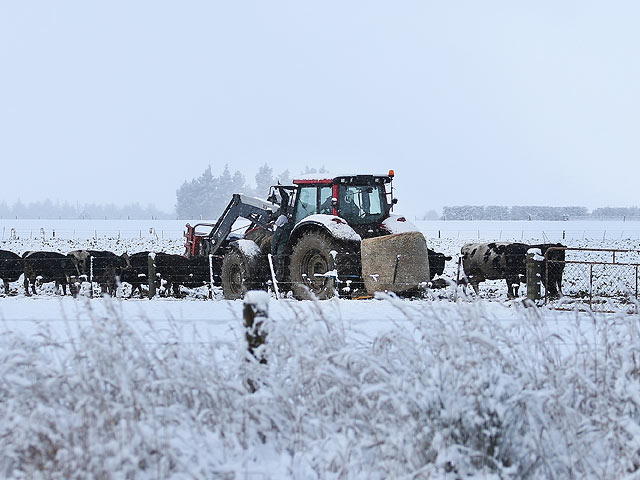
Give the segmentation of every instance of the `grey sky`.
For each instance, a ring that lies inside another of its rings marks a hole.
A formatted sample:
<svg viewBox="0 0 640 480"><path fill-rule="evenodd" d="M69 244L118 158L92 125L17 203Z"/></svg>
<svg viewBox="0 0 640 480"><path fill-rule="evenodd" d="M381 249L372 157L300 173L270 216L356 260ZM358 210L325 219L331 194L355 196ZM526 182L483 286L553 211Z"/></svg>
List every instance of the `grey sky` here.
<svg viewBox="0 0 640 480"><path fill-rule="evenodd" d="M621 205L637 205L640 116L640 2L541 1L537 2L320 1L112 2L1 2L0 7L0 159L2 166L0 201L51 199L123 203L152 201L165 210L174 208L176 188L211 164L215 174L227 163L252 180L259 165L268 162L277 173L287 168L296 174L307 165L354 171L396 171L400 210L411 214L455 204Z"/></svg>

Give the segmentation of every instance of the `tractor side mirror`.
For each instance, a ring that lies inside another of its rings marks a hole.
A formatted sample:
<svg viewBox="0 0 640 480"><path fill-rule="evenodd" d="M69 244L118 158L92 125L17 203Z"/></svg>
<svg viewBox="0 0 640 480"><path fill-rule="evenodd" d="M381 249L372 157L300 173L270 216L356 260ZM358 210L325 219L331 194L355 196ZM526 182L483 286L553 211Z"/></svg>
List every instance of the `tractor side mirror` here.
<svg viewBox="0 0 640 480"><path fill-rule="evenodd" d="M398 203L398 199L397 198L393 198L392 201L392 205L396 205Z"/></svg>

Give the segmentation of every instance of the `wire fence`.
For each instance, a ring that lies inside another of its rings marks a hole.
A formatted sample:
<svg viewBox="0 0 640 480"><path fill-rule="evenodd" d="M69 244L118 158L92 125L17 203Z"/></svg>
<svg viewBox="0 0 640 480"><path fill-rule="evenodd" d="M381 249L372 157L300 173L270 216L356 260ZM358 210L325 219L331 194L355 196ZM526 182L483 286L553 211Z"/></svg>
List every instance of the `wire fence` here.
<svg viewBox="0 0 640 480"><path fill-rule="evenodd" d="M523 229L483 229L449 230L421 229L422 233L428 238L471 240L487 240L507 242L512 241L520 242L524 241L537 240L550 243L565 240L603 240L640 239L640 230L634 229L617 229L613 230L601 229L565 229L559 230Z"/></svg>
<svg viewBox="0 0 640 480"><path fill-rule="evenodd" d="M2 232L1 240L6 241L23 239L36 240L52 240L56 239L75 240L81 240L105 238L110 239L154 239L156 240L181 238L185 230L171 229L161 229L157 230L155 227L132 229L47 229L43 228L35 229L20 229L3 227Z"/></svg>
<svg viewBox="0 0 640 480"><path fill-rule="evenodd" d="M514 241L537 240L547 242L555 242L565 240L640 240L640 229L631 227L627 229L511 229L482 228L476 229L433 229L423 224L418 224L420 231L429 239L479 240L502 241ZM0 241L6 241L22 239L37 240L49 240L58 239L73 240L104 239L144 239L157 240L182 238L184 234L184 228L158 228L154 227L132 228L29 228L9 227L3 226Z"/></svg>
<svg viewBox="0 0 640 480"><path fill-rule="evenodd" d="M555 308L587 308L593 311L604 312L628 311L630 313L638 313L638 308L640 277L640 250L602 249L576 248L563 248L565 255L565 260L547 258L547 270L553 268L562 270L562 297L556 300L546 297L546 302Z"/></svg>

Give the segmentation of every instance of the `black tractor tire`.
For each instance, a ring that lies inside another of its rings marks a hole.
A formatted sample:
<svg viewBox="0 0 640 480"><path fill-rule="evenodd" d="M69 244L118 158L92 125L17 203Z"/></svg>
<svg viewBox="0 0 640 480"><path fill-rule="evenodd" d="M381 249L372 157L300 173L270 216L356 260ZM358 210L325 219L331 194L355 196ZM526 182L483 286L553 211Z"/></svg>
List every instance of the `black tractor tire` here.
<svg viewBox="0 0 640 480"><path fill-rule="evenodd" d="M233 248L225 254L222 262L221 275L221 280L224 298L231 300L242 299L248 290L262 289L264 282L261 281L261 273L256 261L249 258L236 248Z"/></svg>
<svg viewBox="0 0 640 480"><path fill-rule="evenodd" d="M305 233L293 247L289 268L289 276L294 297L298 299L309 299L314 297L321 300L330 298L336 295L336 284L334 276L325 276L326 273L337 269L334 255L342 252L344 248L340 241L323 232L317 231Z"/></svg>

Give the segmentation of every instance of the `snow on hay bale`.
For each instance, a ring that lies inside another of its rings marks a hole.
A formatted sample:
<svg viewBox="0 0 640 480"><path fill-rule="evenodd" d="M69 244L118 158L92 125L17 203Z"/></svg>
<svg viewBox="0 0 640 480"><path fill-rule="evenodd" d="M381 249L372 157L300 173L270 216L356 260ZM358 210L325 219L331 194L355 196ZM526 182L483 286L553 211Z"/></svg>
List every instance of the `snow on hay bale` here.
<svg viewBox="0 0 640 480"><path fill-rule="evenodd" d="M382 291L389 291L399 293L407 293L417 291L422 284L426 285L430 278L429 273L428 254L426 240L421 232L406 232L362 240L361 246L362 266L365 288L369 294Z"/></svg>

